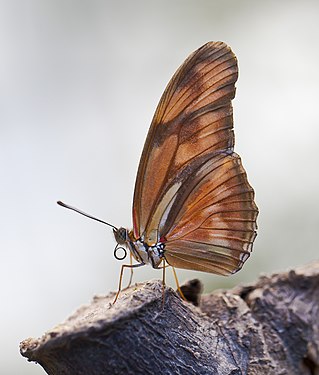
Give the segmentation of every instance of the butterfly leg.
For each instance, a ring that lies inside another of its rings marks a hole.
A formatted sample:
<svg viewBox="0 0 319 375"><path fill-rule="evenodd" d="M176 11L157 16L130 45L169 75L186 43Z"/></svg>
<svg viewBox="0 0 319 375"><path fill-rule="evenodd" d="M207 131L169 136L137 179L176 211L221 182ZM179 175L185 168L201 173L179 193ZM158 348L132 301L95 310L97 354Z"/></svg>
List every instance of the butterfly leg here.
<svg viewBox="0 0 319 375"><path fill-rule="evenodd" d="M133 259L132 253L130 253L130 277L128 285L123 289L128 289L131 285L133 277L133 269L132 265Z"/></svg>
<svg viewBox="0 0 319 375"><path fill-rule="evenodd" d="M165 298L165 274L166 268L165 259L163 259L163 268L162 266L163 271L162 286L162 309L164 308Z"/></svg>
<svg viewBox="0 0 319 375"><path fill-rule="evenodd" d="M122 265L121 268L119 283L118 291L117 292L114 300L113 303L114 305L117 300L120 293L122 284L122 280L124 269L125 268L131 268L131 269L139 267L145 265L145 263L137 263L139 264Z"/></svg>
<svg viewBox="0 0 319 375"><path fill-rule="evenodd" d="M176 284L178 292L182 298L183 300L187 301L187 300L184 295L180 287L177 276L176 272L174 267L172 265L172 268Z"/></svg>

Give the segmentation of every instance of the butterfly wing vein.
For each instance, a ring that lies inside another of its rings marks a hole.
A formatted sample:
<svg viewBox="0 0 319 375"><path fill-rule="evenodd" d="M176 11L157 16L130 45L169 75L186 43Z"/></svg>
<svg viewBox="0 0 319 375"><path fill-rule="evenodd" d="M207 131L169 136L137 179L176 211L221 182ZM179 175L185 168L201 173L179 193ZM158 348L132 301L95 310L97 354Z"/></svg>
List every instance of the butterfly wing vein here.
<svg viewBox="0 0 319 375"><path fill-rule="evenodd" d="M165 257L168 263L179 268L184 268L225 275L237 272L249 257L256 234L258 209L254 201L254 192L248 181L239 156L233 152L234 143L233 120L231 100L235 97L235 85L238 75L238 70L236 57L224 42L210 42L193 53L176 72L165 90L155 113L144 147L138 171L134 194L133 211L134 235L152 245L165 238Z"/></svg>

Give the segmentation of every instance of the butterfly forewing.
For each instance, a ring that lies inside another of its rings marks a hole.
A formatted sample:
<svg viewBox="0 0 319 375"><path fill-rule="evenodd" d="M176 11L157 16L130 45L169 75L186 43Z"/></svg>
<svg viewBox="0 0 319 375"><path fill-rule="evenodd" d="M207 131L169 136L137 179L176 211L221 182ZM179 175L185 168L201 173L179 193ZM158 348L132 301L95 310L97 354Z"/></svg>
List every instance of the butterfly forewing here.
<svg viewBox="0 0 319 375"><path fill-rule="evenodd" d="M154 116L143 151L138 171L134 195L133 210L134 234L136 238L142 238L150 246L165 238L165 257L169 264L178 267L222 274L228 274L237 271L248 257L255 237L257 210L254 200L253 190L250 186L238 155L233 152L234 141L232 109L231 102L235 94L235 85L238 75L237 61L235 56L227 45L221 42L211 42L198 49L185 61L172 78L164 92Z"/></svg>

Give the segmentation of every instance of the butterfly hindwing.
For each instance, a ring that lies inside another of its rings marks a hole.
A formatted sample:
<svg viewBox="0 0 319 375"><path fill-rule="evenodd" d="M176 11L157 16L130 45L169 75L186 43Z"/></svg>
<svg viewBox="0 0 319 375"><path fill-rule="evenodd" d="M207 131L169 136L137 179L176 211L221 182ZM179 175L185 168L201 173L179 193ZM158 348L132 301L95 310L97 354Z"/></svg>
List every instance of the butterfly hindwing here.
<svg viewBox="0 0 319 375"><path fill-rule="evenodd" d="M258 210L254 202L254 192L247 180L246 174L241 164L240 158L236 153L230 154L219 154L201 166L194 174L195 186L186 198L175 219L175 224L170 229L166 236L168 240L166 248L166 258L169 264L181 268L186 268L221 274L230 274L240 269L252 250L252 244L256 234L256 221Z"/></svg>

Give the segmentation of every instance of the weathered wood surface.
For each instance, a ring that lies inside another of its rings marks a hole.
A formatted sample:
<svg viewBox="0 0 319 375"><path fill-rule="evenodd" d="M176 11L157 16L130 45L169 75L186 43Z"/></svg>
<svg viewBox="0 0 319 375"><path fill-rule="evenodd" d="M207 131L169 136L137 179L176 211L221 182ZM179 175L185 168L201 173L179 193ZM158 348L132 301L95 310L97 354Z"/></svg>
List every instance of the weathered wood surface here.
<svg viewBox="0 0 319 375"><path fill-rule="evenodd" d="M82 307L65 322L50 330L41 339L26 339L20 345L21 354L32 361L37 361L49 375L153 374L264 374L315 375L319 374L319 261L287 272L261 277L256 283L225 291L217 291L203 296L198 307L183 301L170 287L165 290L165 306L162 310L162 287L160 281L152 281L134 286L124 291L115 305L111 304L114 294L103 297L95 297L90 305ZM195 290L200 291L200 287L195 283Z"/></svg>

